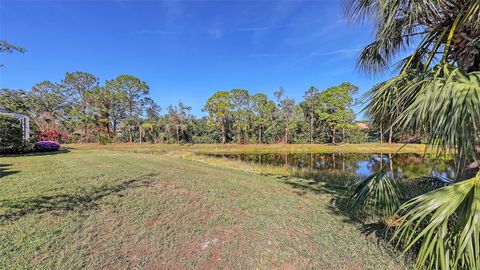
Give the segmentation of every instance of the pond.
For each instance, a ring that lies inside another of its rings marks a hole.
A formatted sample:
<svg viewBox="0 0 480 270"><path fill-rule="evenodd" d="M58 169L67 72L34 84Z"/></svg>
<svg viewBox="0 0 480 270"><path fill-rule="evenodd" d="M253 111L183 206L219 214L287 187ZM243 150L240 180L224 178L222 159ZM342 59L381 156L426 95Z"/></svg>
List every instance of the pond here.
<svg viewBox="0 0 480 270"><path fill-rule="evenodd" d="M267 154L215 154L210 156L220 157L261 164L285 167L315 173L333 173L338 174L353 175L357 177L363 177L368 176L377 171L384 166L388 173L396 178L407 178L411 179L423 176L436 176L441 178L454 179L454 165L452 161L447 161L417 154L398 154L392 157L392 154L373 154L317 153L271 153Z"/></svg>

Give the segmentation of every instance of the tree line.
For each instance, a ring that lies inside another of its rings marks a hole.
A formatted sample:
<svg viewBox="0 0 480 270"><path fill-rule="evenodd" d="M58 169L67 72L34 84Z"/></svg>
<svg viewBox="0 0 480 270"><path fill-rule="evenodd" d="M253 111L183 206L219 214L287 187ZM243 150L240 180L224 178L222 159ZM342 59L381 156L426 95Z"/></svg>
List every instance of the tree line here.
<svg viewBox="0 0 480 270"><path fill-rule="evenodd" d="M252 95L245 89L234 89L230 91L218 91L207 100L204 111L208 113L208 124L220 131L221 143L231 142L244 143L274 143L278 142L289 143L317 143L345 141L351 141L358 130L355 124L355 116L352 106L354 101L353 96L357 91L357 87L349 83L343 83L320 92L316 87L309 88L305 93L303 101L297 104L294 99L287 96L283 87L274 93L276 100L271 100L263 93ZM339 137L338 130L342 131Z"/></svg>
<svg viewBox="0 0 480 270"><path fill-rule="evenodd" d="M27 91L4 88L0 90L0 107L15 112L29 115L33 124L32 128L37 138L67 142L94 142L107 143L111 142L166 143L320 143L359 142L367 140L368 131L357 126L353 107L355 101L353 97L359 89L350 83L343 83L321 91L313 86L307 89L301 102L297 103L293 98L287 96L284 89L280 88L274 94L274 101L262 93L252 94L246 89L236 89L216 92L207 100L203 109L207 116L197 117L191 113L191 106L181 102L167 107L165 113L161 115L161 107L149 96L150 88L147 83L132 75L122 75L102 82L92 74L78 71L69 73L58 83L47 81L40 82Z"/></svg>

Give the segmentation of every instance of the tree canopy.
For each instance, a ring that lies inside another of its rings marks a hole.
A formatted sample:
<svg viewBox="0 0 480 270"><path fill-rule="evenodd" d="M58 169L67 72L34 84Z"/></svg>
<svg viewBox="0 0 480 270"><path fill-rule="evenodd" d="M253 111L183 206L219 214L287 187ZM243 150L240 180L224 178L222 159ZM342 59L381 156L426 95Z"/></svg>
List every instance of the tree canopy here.
<svg viewBox="0 0 480 270"><path fill-rule="evenodd" d="M198 117L191 114L192 107L182 102L167 107L165 113L161 115L161 109L149 95L149 87L147 83L131 75L121 75L103 82L91 73L77 71L66 73L64 78L59 82L43 81L33 86L29 91L6 89L0 90L0 107L29 115L32 120L32 129L42 138L47 138L46 134L58 134L54 139L75 142L97 142L106 143L116 141L122 142L181 143L298 143L353 142L366 139L366 132L357 128L352 107L353 96L356 92L355 87L348 83L321 91L314 87L307 90L304 101L298 103L287 95L282 87L275 94L276 102L263 93L252 93L245 89L233 89L229 91L217 91L207 100L203 109L206 117ZM334 132L342 129L342 134ZM358 136L358 132L364 132L362 136Z"/></svg>

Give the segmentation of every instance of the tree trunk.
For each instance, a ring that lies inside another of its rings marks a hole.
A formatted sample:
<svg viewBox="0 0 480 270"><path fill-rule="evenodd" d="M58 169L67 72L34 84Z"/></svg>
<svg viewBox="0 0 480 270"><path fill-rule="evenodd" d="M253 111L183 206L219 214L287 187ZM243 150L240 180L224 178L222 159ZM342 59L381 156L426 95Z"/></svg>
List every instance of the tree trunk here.
<svg viewBox="0 0 480 270"><path fill-rule="evenodd" d="M342 128L342 144L345 140L345 128Z"/></svg>
<svg viewBox="0 0 480 270"><path fill-rule="evenodd" d="M179 142L179 128L177 125L176 129L176 133L177 145Z"/></svg>
<svg viewBox="0 0 480 270"><path fill-rule="evenodd" d="M262 145L262 125L260 125L259 128L259 141L258 139L260 145L261 143Z"/></svg>
<svg viewBox="0 0 480 270"><path fill-rule="evenodd" d="M85 116L84 123L84 128L85 142L88 142L88 126L86 118L86 109L84 112L84 118Z"/></svg>
<svg viewBox="0 0 480 270"><path fill-rule="evenodd" d="M240 144L241 144L241 129L239 128L236 129L237 139L237 143Z"/></svg>
<svg viewBox="0 0 480 270"><path fill-rule="evenodd" d="M101 128L102 132L106 133L109 138L111 135L110 121L109 120L110 116L108 112L107 111L103 111L101 114L101 120L100 118L101 124Z"/></svg>
<svg viewBox="0 0 480 270"><path fill-rule="evenodd" d="M333 128L332 133L332 143L335 144L336 144L336 139L335 141L336 134L336 130L337 129Z"/></svg>
<svg viewBox="0 0 480 270"><path fill-rule="evenodd" d="M290 123L286 122L285 132L285 136L284 143L287 144L288 142L288 128L289 124Z"/></svg>
<svg viewBox="0 0 480 270"><path fill-rule="evenodd" d="M390 127L389 132L389 137L388 142L390 145L393 141L393 127Z"/></svg>
<svg viewBox="0 0 480 270"><path fill-rule="evenodd" d="M310 144L313 144L313 115L311 115L310 118Z"/></svg>
<svg viewBox="0 0 480 270"><path fill-rule="evenodd" d="M133 115L133 103L131 98L129 98L129 114L131 118Z"/></svg>
<svg viewBox="0 0 480 270"><path fill-rule="evenodd" d="M226 142L225 127L225 122L222 118L221 127L222 143L223 144L227 143Z"/></svg>
<svg viewBox="0 0 480 270"><path fill-rule="evenodd" d="M116 118L114 116L114 119L112 119L112 134L115 136L117 133L118 126L118 122Z"/></svg>

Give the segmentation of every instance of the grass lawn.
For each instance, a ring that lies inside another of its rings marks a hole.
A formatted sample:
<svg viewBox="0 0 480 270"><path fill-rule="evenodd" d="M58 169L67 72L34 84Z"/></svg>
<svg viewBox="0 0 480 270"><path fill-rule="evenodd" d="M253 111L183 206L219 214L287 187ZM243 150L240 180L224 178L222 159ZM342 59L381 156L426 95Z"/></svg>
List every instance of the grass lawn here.
<svg viewBox="0 0 480 270"><path fill-rule="evenodd" d="M160 153L165 150L159 146L117 145L101 147L77 146L69 153L12 157L0 157L0 269L189 269L272 269L405 269L402 261L373 237L362 234L360 226L349 221L332 206L333 195L326 189L311 190L299 188L302 180L260 175L250 172L225 168ZM172 151L189 146L167 146ZM201 146L206 149L225 146Z"/></svg>
<svg viewBox="0 0 480 270"><path fill-rule="evenodd" d="M227 153L231 154L250 153L379 153L394 153L398 151L401 153L416 153L421 154L435 151L422 144L385 144L375 143L353 144L340 144L336 145L328 144L247 144L243 145L235 144L187 144L183 145L167 144L153 144L147 143L137 144L111 144L107 145L89 144L82 144L70 145L75 148L90 148L122 151L141 152L170 152L175 151L211 154L218 154Z"/></svg>

